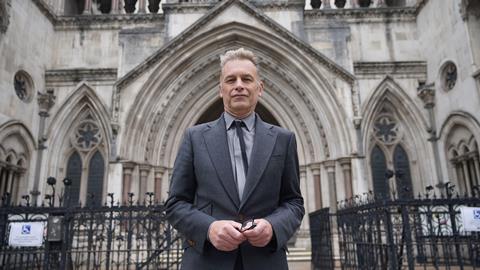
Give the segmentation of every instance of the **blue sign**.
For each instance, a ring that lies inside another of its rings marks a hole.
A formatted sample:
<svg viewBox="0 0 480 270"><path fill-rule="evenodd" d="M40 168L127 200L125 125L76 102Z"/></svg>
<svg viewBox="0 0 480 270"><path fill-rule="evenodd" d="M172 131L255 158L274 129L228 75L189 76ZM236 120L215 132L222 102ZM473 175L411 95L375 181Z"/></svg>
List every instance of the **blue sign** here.
<svg viewBox="0 0 480 270"><path fill-rule="evenodd" d="M23 225L22 228L21 234L24 235L29 235L31 232L31 225L27 224L29 225Z"/></svg>

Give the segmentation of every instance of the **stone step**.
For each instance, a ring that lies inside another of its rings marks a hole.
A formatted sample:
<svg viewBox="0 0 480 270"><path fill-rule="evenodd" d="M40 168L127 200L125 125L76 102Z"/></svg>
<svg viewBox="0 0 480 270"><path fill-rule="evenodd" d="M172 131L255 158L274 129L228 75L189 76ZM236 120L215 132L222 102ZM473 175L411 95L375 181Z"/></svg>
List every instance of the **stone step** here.
<svg viewBox="0 0 480 270"><path fill-rule="evenodd" d="M289 253L287 253L287 261L292 262L306 262L311 260L311 250L309 250L305 248L289 248Z"/></svg>

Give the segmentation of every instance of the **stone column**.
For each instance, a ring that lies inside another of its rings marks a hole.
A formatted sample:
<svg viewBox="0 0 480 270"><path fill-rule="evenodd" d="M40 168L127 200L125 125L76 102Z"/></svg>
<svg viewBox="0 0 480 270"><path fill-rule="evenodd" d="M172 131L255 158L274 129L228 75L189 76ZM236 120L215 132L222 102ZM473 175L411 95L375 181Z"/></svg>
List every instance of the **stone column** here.
<svg viewBox="0 0 480 270"><path fill-rule="evenodd" d="M16 195L18 194L13 194L13 183L15 172L13 168L9 168L9 173L7 174L6 181L6 191L9 192L13 203L16 198Z"/></svg>
<svg viewBox="0 0 480 270"><path fill-rule="evenodd" d="M352 199L353 195L352 173L351 170L351 162L350 158L341 158L340 160L339 158L340 165L341 165L344 178L345 198L347 200Z"/></svg>
<svg viewBox="0 0 480 270"><path fill-rule="evenodd" d="M434 111L435 101L435 90L433 82L432 84L424 85L417 89L417 96L423 100L424 104L424 108L427 109L429 117L429 126L427 131L430 135L429 140L432 144L432 149L434 154L434 158L437 177L438 177L437 182L439 183L443 182L443 173L441 169L440 154L436 129L436 123Z"/></svg>
<svg viewBox="0 0 480 270"><path fill-rule="evenodd" d="M132 173L135 166L135 164L130 162L126 162L128 163L123 163L123 174L122 193L122 204L128 204L128 193L131 192Z"/></svg>
<svg viewBox="0 0 480 270"><path fill-rule="evenodd" d="M313 176L314 183L315 205L316 210L321 209L323 205L322 200L321 178L321 175L320 164L316 163L311 165L311 168Z"/></svg>
<svg viewBox="0 0 480 270"><path fill-rule="evenodd" d="M146 13L146 1L149 1L147 0L138 0L139 4L138 14L139 13Z"/></svg>
<svg viewBox="0 0 480 270"><path fill-rule="evenodd" d="M335 214L337 211L337 192L336 185L335 164L335 160L329 160L324 162L324 165L327 171L329 187L328 191L330 195L330 208L329 212ZM334 260L336 261L340 260L340 254L339 239L337 222L336 215L331 216L331 221L330 226L331 224L332 244L332 252Z"/></svg>
<svg viewBox="0 0 480 270"><path fill-rule="evenodd" d="M358 7L357 2L357 0L349 0L350 6L352 8L357 8Z"/></svg>
<svg viewBox="0 0 480 270"><path fill-rule="evenodd" d="M140 202L143 202L145 198L146 195L145 194L148 190L148 175L150 171L151 167L152 166L145 164L143 164L139 166L140 177L139 186L139 193L138 197Z"/></svg>
<svg viewBox="0 0 480 270"><path fill-rule="evenodd" d="M40 115L38 134L38 144L34 176L34 180L33 189L29 192L32 196L32 204L36 206L38 197L40 194L39 188L40 182L40 176L43 160L43 153L46 148L45 144L47 140L45 133L45 124L46 120L49 116L49 111L55 103L55 97L53 89L47 89L45 93L38 93L37 102L39 106L39 117Z"/></svg>
<svg viewBox="0 0 480 270"><path fill-rule="evenodd" d="M379 7L386 7L386 4L384 0L377 0L376 6Z"/></svg>
<svg viewBox="0 0 480 270"><path fill-rule="evenodd" d="M156 201L161 201L162 183L162 178L164 174L165 170L166 169L162 167L158 167L155 169L154 182L154 192Z"/></svg>
<svg viewBox="0 0 480 270"><path fill-rule="evenodd" d="M331 9L331 5L330 0L326 0L322 1L323 3L323 9Z"/></svg>
<svg viewBox="0 0 480 270"><path fill-rule="evenodd" d="M6 169L4 168L4 164L2 163L0 163L0 198L4 195L5 191L4 182L5 184L5 182L3 178L4 178L4 174L6 174Z"/></svg>
<svg viewBox="0 0 480 270"><path fill-rule="evenodd" d="M120 5L119 1L121 0L112 0L111 12L112 14L116 14L120 13Z"/></svg>
<svg viewBox="0 0 480 270"><path fill-rule="evenodd" d="M464 177L464 179L466 187L466 194L467 194L472 191L470 184L470 179L468 169L468 163L466 159L465 158L461 160Z"/></svg>
<svg viewBox="0 0 480 270"><path fill-rule="evenodd" d="M477 185L480 185L480 170L479 157L477 152L473 157L475 170L476 174ZM480 193L480 190L479 191Z"/></svg>
<svg viewBox="0 0 480 270"><path fill-rule="evenodd" d="M336 186L335 165L335 161L331 160L329 160L324 162L324 165L327 171L329 187L330 200L329 198L330 204L330 211L331 213L335 213L337 209L337 193Z"/></svg>
<svg viewBox="0 0 480 270"><path fill-rule="evenodd" d="M92 14L92 0L85 0L83 15L87 15Z"/></svg>

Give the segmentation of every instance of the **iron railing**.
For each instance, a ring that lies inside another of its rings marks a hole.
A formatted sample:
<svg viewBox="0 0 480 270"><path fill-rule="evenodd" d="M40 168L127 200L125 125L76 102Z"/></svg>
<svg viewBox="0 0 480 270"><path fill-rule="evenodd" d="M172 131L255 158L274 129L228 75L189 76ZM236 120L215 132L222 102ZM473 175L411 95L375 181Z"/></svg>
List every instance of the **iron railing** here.
<svg viewBox="0 0 480 270"><path fill-rule="evenodd" d="M151 200L140 204L134 203L131 194L130 199L124 206L114 202L113 195L109 193L109 204L101 206L73 206L69 207L61 206L31 206L27 201L23 205L17 206L10 205L5 197L0 208L0 263L2 269L103 269L179 269L182 253L182 240L178 233L167 223L163 205L155 203ZM43 244L35 247L12 246L9 244L10 230L15 223L28 224L36 223L44 226Z"/></svg>
<svg viewBox="0 0 480 270"><path fill-rule="evenodd" d="M474 207L480 207L480 198L470 197L425 197L414 199L375 200L371 194L361 198L356 198L340 204L336 213L326 214L311 213L310 218L311 227L312 249L312 263L315 266L323 264L333 265L335 261L344 269L410 269L480 269L480 232L466 231L462 223L460 211L461 206ZM335 260L328 249L324 248L322 243L328 243L324 238L338 239L338 256ZM327 223L333 228L329 231L317 228L325 228ZM322 233L316 235L317 230ZM329 258L332 262L325 262Z"/></svg>

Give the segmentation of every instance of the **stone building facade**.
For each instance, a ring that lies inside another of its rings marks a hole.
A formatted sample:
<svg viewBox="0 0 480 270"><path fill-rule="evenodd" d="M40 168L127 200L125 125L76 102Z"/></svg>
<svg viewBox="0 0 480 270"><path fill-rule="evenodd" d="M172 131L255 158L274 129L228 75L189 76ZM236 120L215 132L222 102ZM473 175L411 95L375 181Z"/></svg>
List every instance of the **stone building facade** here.
<svg viewBox="0 0 480 270"><path fill-rule="evenodd" d="M73 202L85 202L90 194L95 194L93 201L100 204L112 192L118 200L125 200L129 192L135 193L136 199L142 200L147 192L154 192L157 200L164 200L167 195L171 171L182 134L187 127L216 118L223 109L218 93L219 55L230 49L244 47L255 52L260 60L261 76L266 86L257 111L266 120L294 131L297 137L302 191L308 212L328 206L334 211L338 201L372 192L378 196L414 196L430 185L439 193L448 181L464 193L480 193L480 169L478 143L480 139L480 2L471 0L346 0L307 1L303 0L223 0L159 1L99 0L1 0L0 5L0 193L9 192L13 200L20 202L27 193L39 204L49 192L46 177L72 178ZM298 245L308 246L308 216L306 216L298 236ZM57 189L63 188L60 180Z"/></svg>

